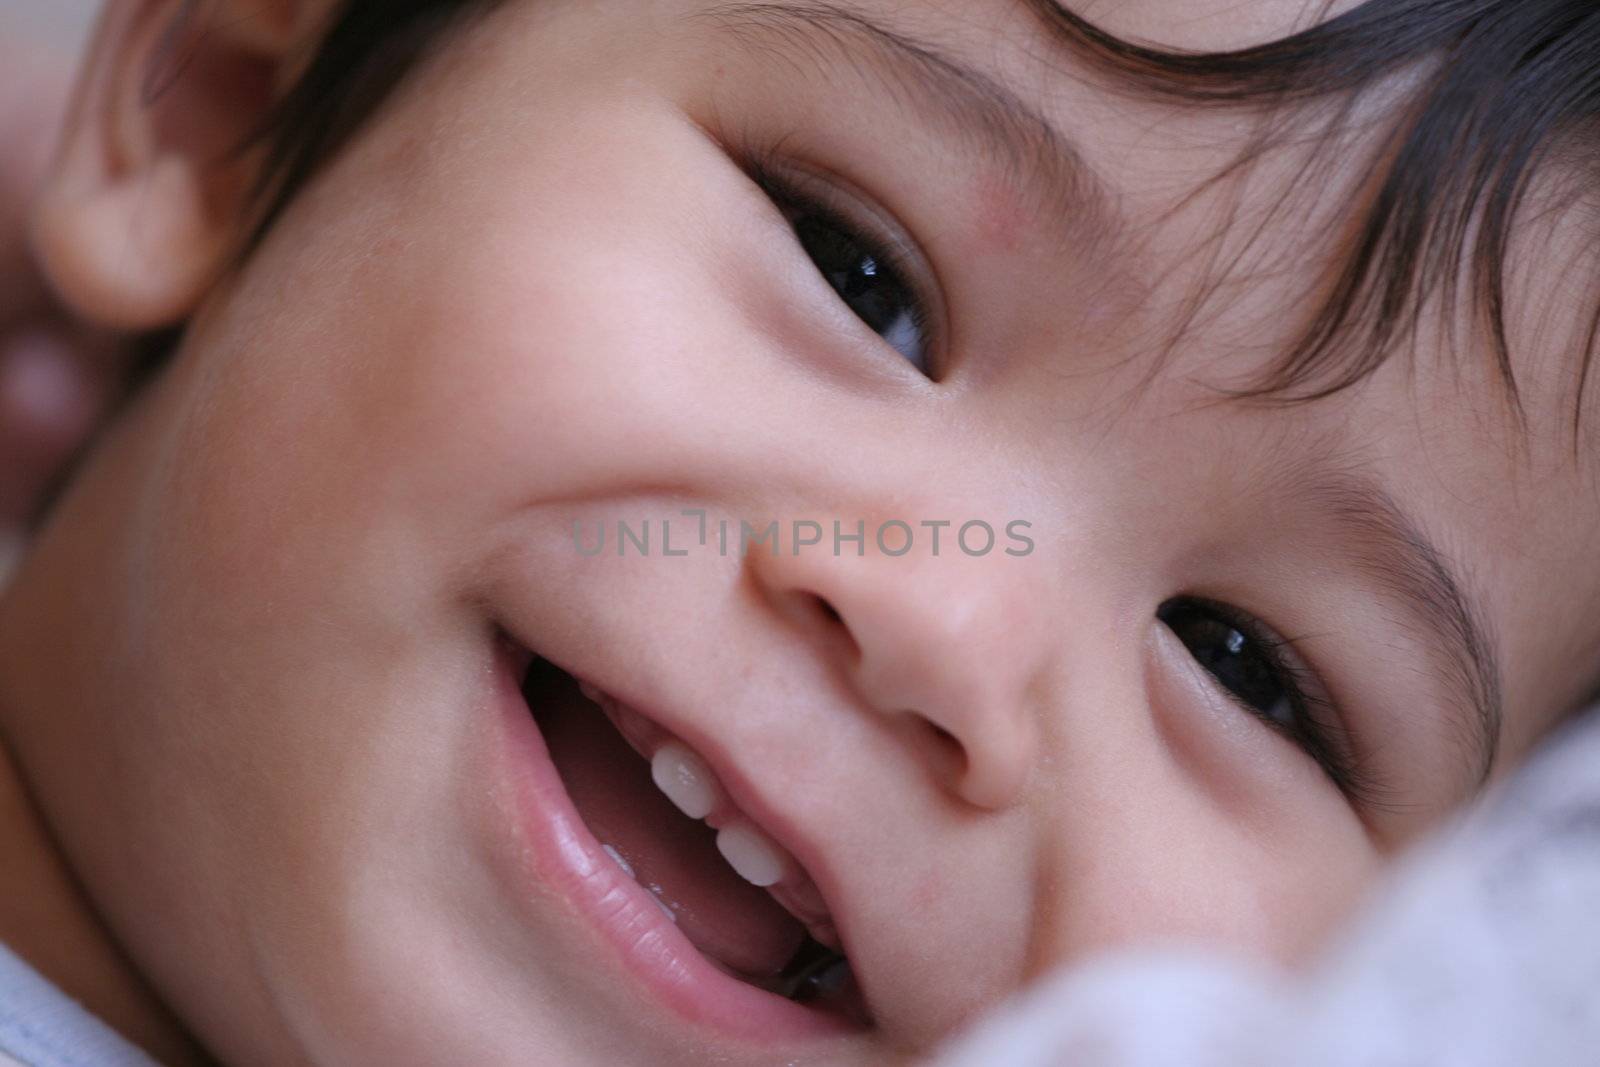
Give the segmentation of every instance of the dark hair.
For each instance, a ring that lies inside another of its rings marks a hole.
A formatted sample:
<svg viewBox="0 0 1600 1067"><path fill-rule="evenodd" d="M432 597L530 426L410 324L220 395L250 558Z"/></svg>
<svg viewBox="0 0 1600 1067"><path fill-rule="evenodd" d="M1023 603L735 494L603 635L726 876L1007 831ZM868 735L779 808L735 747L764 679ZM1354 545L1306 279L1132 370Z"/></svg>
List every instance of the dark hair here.
<svg viewBox="0 0 1600 1067"><path fill-rule="evenodd" d="M1522 413L1506 326L1508 241L1536 169L1553 156L1576 166L1575 198L1596 177L1600 106L1600 5L1591 0L1375 0L1277 41L1232 51L1193 52L1162 49L1114 37L1053 0L1026 0L1034 14L1115 88L1153 98L1213 107L1254 109L1266 115L1304 116L1304 105L1346 101L1421 59L1433 62L1428 75L1409 94L1382 152L1373 195L1356 224L1357 239L1304 332L1261 377L1232 395L1299 403L1338 392L1370 375L1415 331L1425 308L1434 302L1448 316L1457 306L1463 269L1471 282L1474 309L1488 329L1497 371L1518 418ZM379 106L443 31L503 0L347 0L334 14L313 60L252 143L268 146L257 190L259 215L242 254L247 256L301 188ZM1599 298L1587 321L1576 367L1572 426L1574 447L1600 321ZM1257 157L1294 123L1264 130L1231 171ZM1349 111L1331 107L1322 141L1330 141Z"/></svg>
<svg viewBox="0 0 1600 1067"><path fill-rule="evenodd" d="M1128 88L1197 104L1277 107L1353 95L1421 59L1433 62L1431 73L1410 96L1382 154L1385 162L1352 251L1303 335L1247 395L1310 399L1338 392L1372 374L1416 328L1423 310L1436 295L1444 317L1457 310L1461 272L1466 269L1481 318L1488 328L1497 370L1519 419L1523 416L1506 328L1506 265L1511 232L1538 166L1554 156L1576 165L1571 200L1593 187L1600 137L1600 5L1590 0L1370 0L1345 14L1275 42L1230 52L1194 53L1163 51L1117 39L1050 0L1029 0L1055 32L1102 71ZM1575 376L1572 426L1574 450L1600 319L1599 299L1590 310ZM1274 142L1270 132L1246 153L1246 158ZM1327 133L1345 116L1336 110Z"/></svg>

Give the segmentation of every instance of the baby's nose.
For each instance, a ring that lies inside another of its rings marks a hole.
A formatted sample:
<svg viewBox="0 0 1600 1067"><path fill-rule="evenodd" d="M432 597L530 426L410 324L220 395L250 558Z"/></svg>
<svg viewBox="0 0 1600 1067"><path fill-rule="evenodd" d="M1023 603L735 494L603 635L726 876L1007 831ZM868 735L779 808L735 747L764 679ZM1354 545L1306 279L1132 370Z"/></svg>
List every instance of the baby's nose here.
<svg viewBox="0 0 1600 1067"><path fill-rule="evenodd" d="M830 528L820 544L750 554L749 564L768 597L796 625L809 629L869 709L884 716L941 785L973 806L1002 809L1015 802L1037 757L1037 724L1029 693L1049 647L1037 606L1050 595L1041 586L1041 571L1021 540L1006 541L1003 531L988 552L976 554L988 535L969 537L966 548L956 542L954 529L943 529L936 556L928 527L896 523L884 537L891 553L912 546L901 556L884 552L869 522L863 540L835 545ZM847 535L861 528L859 523L840 523Z"/></svg>

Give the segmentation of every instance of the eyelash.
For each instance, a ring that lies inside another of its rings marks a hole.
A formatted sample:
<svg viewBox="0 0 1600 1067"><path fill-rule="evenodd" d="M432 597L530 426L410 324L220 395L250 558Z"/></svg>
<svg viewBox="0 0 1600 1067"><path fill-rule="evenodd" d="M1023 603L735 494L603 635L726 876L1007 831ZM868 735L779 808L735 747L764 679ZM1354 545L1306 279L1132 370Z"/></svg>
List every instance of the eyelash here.
<svg viewBox="0 0 1600 1067"><path fill-rule="evenodd" d="M747 175L788 218L792 209L799 209L851 236L900 282L908 301L913 326L925 337L927 366L918 370L937 382L941 370L942 332L937 314L933 310L939 303L929 297L928 273L907 237L886 232L887 227L860 219L861 211L832 183L821 177L796 177L797 165L784 156L779 146L743 142L733 147L731 152Z"/></svg>
<svg viewBox="0 0 1600 1067"><path fill-rule="evenodd" d="M1323 687L1315 672L1305 664L1291 639L1281 637L1261 620L1232 605L1195 596L1180 596L1166 602L1156 613L1163 622L1175 612L1188 611L1210 617L1239 632L1260 653L1276 683L1283 689L1297 725L1289 726L1274 719L1218 684L1230 701L1301 748L1345 795L1361 806L1382 807L1376 785L1353 754L1348 733L1338 722L1337 708L1322 693Z"/></svg>

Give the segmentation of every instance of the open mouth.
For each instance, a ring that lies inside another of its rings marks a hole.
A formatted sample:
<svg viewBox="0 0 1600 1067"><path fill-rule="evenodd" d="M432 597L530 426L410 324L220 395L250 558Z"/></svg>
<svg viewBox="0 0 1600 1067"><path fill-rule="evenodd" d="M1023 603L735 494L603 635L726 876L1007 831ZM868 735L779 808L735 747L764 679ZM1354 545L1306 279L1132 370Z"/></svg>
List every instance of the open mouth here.
<svg viewBox="0 0 1600 1067"><path fill-rule="evenodd" d="M510 652L524 702L568 798L591 839L579 847L599 850L624 878L607 877L605 908L632 916L624 940L644 940L694 953L715 970L760 994L751 1008L787 1007L855 1030L870 1024L868 1008L843 952L837 927L817 886L802 865L735 804L704 759L653 720L532 653L512 645Z"/></svg>

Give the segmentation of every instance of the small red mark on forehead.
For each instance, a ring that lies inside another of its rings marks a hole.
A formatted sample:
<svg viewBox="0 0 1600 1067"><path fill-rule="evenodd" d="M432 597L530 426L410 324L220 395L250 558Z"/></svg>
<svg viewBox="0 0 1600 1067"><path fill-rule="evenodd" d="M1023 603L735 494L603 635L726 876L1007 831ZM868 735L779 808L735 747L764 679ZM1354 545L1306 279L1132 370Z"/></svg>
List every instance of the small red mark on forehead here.
<svg viewBox="0 0 1600 1067"><path fill-rule="evenodd" d="M971 196L973 222L977 247L983 251L999 253L1014 253L1021 247L1029 221L1022 200L1014 186L997 169L987 168L973 181Z"/></svg>

